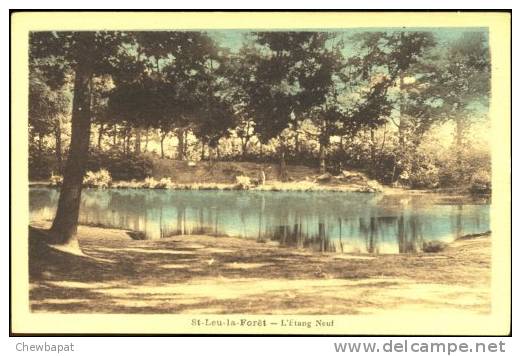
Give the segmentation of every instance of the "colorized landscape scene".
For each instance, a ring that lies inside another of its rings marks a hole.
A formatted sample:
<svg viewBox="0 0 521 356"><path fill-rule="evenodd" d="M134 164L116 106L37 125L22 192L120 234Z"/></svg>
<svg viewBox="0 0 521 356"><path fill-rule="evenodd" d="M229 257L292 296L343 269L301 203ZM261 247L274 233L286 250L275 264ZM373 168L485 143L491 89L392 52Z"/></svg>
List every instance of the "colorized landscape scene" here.
<svg viewBox="0 0 521 356"><path fill-rule="evenodd" d="M490 223L491 179L490 120L491 63L487 28L425 28L364 28L280 31L276 30L129 31L31 32L29 38L29 304L33 313L232 314L341 315L429 312L463 315L490 314L491 232Z"/></svg>

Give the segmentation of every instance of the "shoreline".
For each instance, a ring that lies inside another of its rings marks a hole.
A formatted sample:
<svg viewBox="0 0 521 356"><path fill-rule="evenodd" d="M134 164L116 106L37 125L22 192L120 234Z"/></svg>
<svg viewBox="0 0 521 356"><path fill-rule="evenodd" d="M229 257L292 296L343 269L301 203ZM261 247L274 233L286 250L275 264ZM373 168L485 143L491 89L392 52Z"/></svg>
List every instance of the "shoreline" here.
<svg viewBox="0 0 521 356"><path fill-rule="evenodd" d="M471 205L483 205L490 204L491 195L485 195L473 194L467 190L458 188L429 190L409 189L395 187L383 186L378 190L374 190L356 186L348 185L325 185L317 184L311 185L308 183L302 184L274 182L268 182L263 186L259 186L247 189L237 187L236 185L228 183L206 183L184 184L174 184L167 187L143 187L138 184L130 182L125 183L103 188L99 187L85 187L82 189L105 191L103 190L124 191L154 191L158 192L165 191L204 191L227 192L249 192L253 194L257 193L261 194L270 192L291 193L349 193L372 194L382 196L397 197L424 196L432 201L433 204L450 205L470 204ZM46 182L29 182L29 188L38 188L59 189L59 186L52 186Z"/></svg>
<svg viewBox="0 0 521 356"><path fill-rule="evenodd" d="M343 192L380 193L384 191L381 187L376 186L372 187L362 185L344 184L326 185L308 181L284 182L277 181L267 182L263 185L244 187L240 185L231 183L173 183L162 185L160 183L156 186L150 186L144 181L118 181L106 187L84 186L84 188L99 189L117 189L128 190L139 189L162 190L209 190L232 191L282 191L289 192L293 191L308 192L318 192L322 191ZM59 188L59 185L55 185L45 182L29 182L29 187L34 187Z"/></svg>
<svg viewBox="0 0 521 356"><path fill-rule="evenodd" d="M478 236L456 240L448 244L445 250L435 253L424 253L371 255L360 253L319 253L267 244L234 237L216 237L201 235L182 235L159 240L134 240L123 230L78 226L78 241L86 256L79 256L47 247L38 240L38 230L30 229L30 304L33 312L83 313L185 313L218 314L248 313L255 314L369 314L402 310L447 310L447 312L465 314L486 313L490 311L490 236ZM45 228L50 224L41 222L34 227Z"/></svg>
<svg viewBox="0 0 521 356"><path fill-rule="evenodd" d="M173 183L167 186L160 186L154 187L146 186L143 181L138 182L130 181L119 181L107 187L100 187L84 186L83 189L96 189L103 190L107 189L120 190L136 190L140 189L153 190L173 190L231 191L274 192L319 192L374 193L388 195L429 195L443 197L449 199L455 199L454 203L478 200L490 200L492 194L476 194L471 192L467 187L451 188L419 189L412 189L400 187L393 187L382 185L376 188L350 184L335 184L329 185L316 183L307 181L291 182L270 181L263 185L251 187L240 187L236 184L228 183ZM60 186L50 184L49 182L37 181L30 181L28 185L31 188L48 188L59 189Z"/></svg>

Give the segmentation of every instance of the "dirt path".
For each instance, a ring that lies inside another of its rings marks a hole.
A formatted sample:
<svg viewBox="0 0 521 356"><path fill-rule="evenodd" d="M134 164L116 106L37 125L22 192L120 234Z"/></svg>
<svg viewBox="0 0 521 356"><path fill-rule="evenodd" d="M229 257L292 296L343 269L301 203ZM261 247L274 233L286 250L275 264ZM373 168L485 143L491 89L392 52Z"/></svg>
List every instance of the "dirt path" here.
<svg viewBox="0 0 521 356"><path fill-rule="evenodd" d="M445 252L434 254L392 255L371 256L365 255L313 254L304 250L294 250L237 238L197 236L183 236L155 241L133 241L125 231L81 226L78 234L81 247L87 256L83 257L55 250L40 242L38 229L30 229L30 305L34 312L89 313L216 313L281 314L345 314L388 313L417 310L459 313L488 313L490 308L490 237L453 242ZM42 223L35 227L47 227Z"/></svg>

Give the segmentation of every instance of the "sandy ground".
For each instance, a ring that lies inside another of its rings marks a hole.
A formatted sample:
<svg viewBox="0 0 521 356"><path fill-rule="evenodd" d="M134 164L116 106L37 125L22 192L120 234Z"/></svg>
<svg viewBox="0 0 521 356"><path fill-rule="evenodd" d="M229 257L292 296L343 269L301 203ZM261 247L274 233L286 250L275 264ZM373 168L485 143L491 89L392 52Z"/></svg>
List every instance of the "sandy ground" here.
<svg viewBox="0 0 521 356"><path fill-rule="evenodd" d="M486 313L490 311L490 237L454 241L444 252L429 254L392 255L322 254L279 247L273 244L226 237L182 236L154 241L132 240L126 231L81 226L78 233L79 243L85 255L80 256L56 250L41 242L41 232L31 227L30 240L30 306L36 312L83 313L211 313L284 314L350 314L397 313L404 311L460 313ZM39 228L47 228L48 222L33 225Z"/></svg>

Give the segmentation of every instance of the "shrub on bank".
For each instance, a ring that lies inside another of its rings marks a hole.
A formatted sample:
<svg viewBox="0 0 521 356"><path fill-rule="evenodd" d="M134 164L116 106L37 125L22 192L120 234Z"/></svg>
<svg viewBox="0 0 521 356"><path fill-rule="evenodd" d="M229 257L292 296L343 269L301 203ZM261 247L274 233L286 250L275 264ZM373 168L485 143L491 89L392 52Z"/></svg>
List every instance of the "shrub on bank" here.
<svg viewBox="0 0 521 356"><path fill-rule="evenodd" d="M252 185L251 180L248 176L243 176L241 175L236 177L235 189L240 190L245 190L249 189Z"/></svg>
<svg viewBox="0 0 521 356"><path fill-rule="evenodd" d="M161 189L167 189L172 188L175 186L174 185L170 178L163 178L159 180L159 181L152 177L147 177L141 185L140 188Z"/></svg>
<svg viewBox="0 0 521 356"><path fill-rule="evenodd" d="M490 153L484 149L473 149L466 147L460 150L453 149L452 151L448 151L442 158L440 164L440 185L451 187L457 186L462 187L472 187L474 183L478 184L490 182L490 174L491 170L490 159Z"/></svg>
<svg viewBox="0 0 521 356"><path fill-rule="evenodd" d="M85 176L83 180L83 184L85 187L96 188L106 188L110 187L112 182L112 178L109 172L104 169L102 169L96 172L88 171Z"/></svg>
<svg viewBox="0 0 521 356"><path fill-rule="evenodd" d="M409 176L409 183L412 188L428 188L430 189L439 187L439 169L432 163L427 163L425 164L421 164L416 167L416 169L412 170Z"/></svg>
<svg viewBox="0 0 521 356"><path fill-rule="evenodd" d="M55 187L59 187L61 186L63 181L63 177L60 175L52 175L49 180L49 182L50 186Z"/></svg>
<svg viewBox="0 0 521 356"><path fill-rule="evenodd" d="M479 194L490 194L491 190L491 177L489 172L484 170L480 170L474 174L471 178L471 185L470 189L472 193Z"/></svg>
<svg viewBox="0 0 521 356"><path fill-rule="evenodd" d="M112 178L110 174L107 170L101 170L96 172L88 171L85 175L83 181L83 186L90 188L107 188L112 186ZM52 175L48 182L51 187L60 187L63 182L63 177L60 175Z"/></svg>

